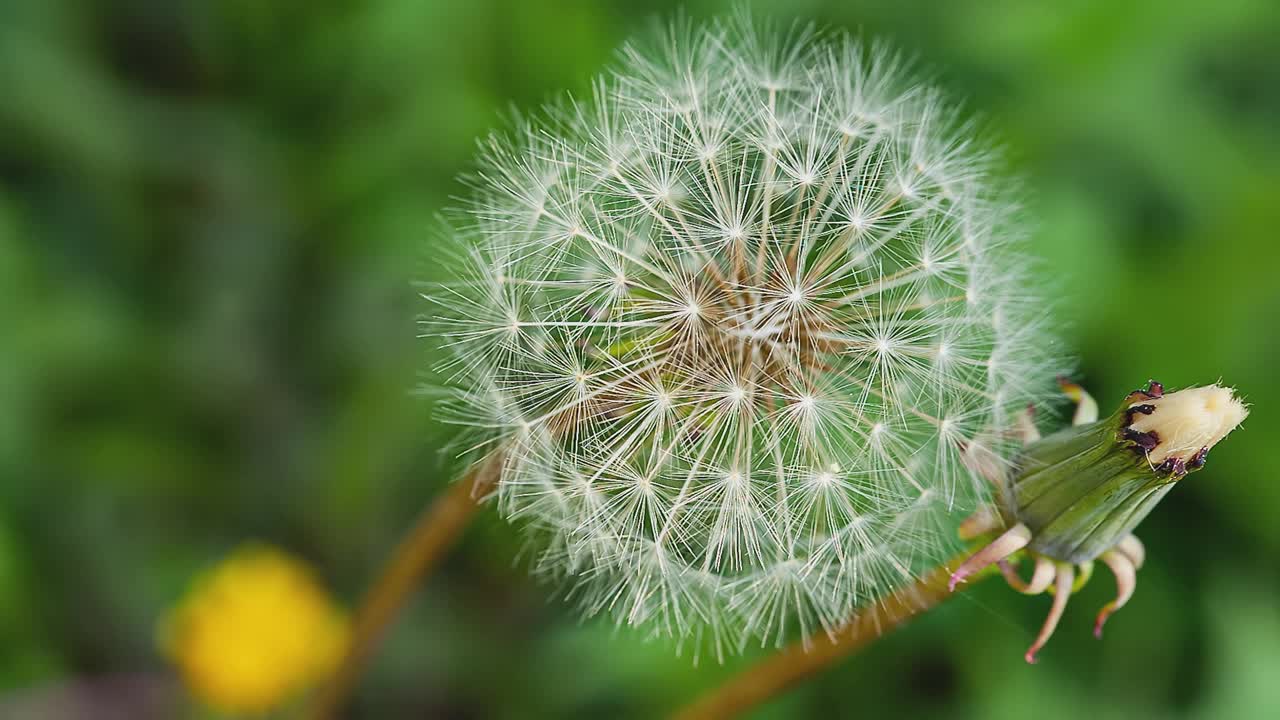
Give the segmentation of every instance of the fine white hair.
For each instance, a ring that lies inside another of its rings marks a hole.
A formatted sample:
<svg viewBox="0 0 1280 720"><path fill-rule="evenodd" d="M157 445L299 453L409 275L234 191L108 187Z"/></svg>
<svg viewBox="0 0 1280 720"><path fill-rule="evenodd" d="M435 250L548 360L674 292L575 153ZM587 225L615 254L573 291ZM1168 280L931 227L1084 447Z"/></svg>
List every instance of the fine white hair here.
<svg viewBox="0 0 1280 720"><path fill-rule="evenodd" d="M1026 282L1015 192L991 177L991 153L934 89L909 82L900 57L880 46L800 27L786 32L741 19L708 25L678 24L649 46L630 46L585 101L568 101L484 143L471 201L452 232L460 248L455 279L431 289L424 333L450 348L442 370L451 420L470 426L467 445L474 458L501 452L505 462L496 495L501 512L534 530L536 570L566 580L586 610L682 639L710 638L718 648L783 641L792 631L831 630L954 549L954 517L990 493L966 459L1006 460L1013 413L1044 400L1057 363L1042 300Z"/></svg>

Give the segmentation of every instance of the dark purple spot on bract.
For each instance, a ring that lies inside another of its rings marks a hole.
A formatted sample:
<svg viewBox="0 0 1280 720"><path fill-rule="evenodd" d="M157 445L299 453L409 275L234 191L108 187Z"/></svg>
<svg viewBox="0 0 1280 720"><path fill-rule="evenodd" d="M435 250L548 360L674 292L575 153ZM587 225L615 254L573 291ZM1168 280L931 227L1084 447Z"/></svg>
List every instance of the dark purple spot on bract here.
<svg viewBox="0 0 1280 720"><path fill-rule="evenodd" d="M1187 462L1187 468L1191 470L1197 470L1203 467L1206 463L1209 447L1203 447L1193 455Z"/></svg>
<svg viewBox="0 0 1280 720"><path fill-rule="evenodd" d="M1143 453L1148 453L1153 450L1159 443L1159 438L1156 432L1140 432L1126 427L1123 432L1123 437L1127 440L1134 443Z"/></svg>

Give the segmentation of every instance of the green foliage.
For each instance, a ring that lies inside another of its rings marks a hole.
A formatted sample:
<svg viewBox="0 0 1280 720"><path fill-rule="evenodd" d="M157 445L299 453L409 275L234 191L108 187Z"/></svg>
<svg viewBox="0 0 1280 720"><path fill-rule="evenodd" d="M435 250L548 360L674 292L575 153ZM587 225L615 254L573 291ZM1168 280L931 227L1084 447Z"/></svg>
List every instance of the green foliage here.
<svg viewBox="0 0 1280 720"><path fill-rule="evenodd" d="M154 622L192 575L247 537L276 542L315 561L344 598L353 601L401 530L451 475L450 429L431 421L429 401L411 392L434 353L416 336L414 280L436 276L436 217L458 193L475 141L512 105L527 109L567 88L580 93L620 40L678 4L386 0L361 3L10 0L0 5L0 686L40 700L119 672L167 678L153 645ZM1047 599L1022 599L993 586L974 592L759 713L759 717L932 716L998 718L1265 717L1280 710L1280 642L1273 605L1280 586L1280 457L1270 449L1279 430L1277 234L1280 213L1280 14L1269 0L1217 2L936 3L906 2L756 3L761 14L799 17L884 37L914 54L1007 145L1010 171L1025 177L1044 281L1056 288L1067 336L1082 356L1082 380L1098 398L1118 397L1154 376L1172 387L1224 379L1255 405L1246 427L1217 450L1207 469L1180 484L1141 529L1150 551L1139 593L1094 642L1089 612L1071 612L1037 668L1019 660ZM732 669L673 657L669 649L599 623L577 626L572 612L511 566L519 540L491 516L481 522L404 620L360 698L360 717L653 717ZM1099 607L1113 589L1095 580L1074 606ZM731 3L684 4L695 17L726 12ZM105 692L103 702L134 703L134 694Z"/></svg>

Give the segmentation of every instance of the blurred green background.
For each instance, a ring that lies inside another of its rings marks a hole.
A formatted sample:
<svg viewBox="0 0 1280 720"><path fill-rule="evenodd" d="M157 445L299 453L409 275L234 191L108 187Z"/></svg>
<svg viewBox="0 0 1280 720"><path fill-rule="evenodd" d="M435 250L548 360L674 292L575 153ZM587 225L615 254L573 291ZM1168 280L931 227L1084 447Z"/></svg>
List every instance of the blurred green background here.
<svg viewBox="0 0 1280 720"><path fill-rule="evenodd" d="M155 622L196 573L249 537L275 543L308 558L344 601L351 604L402 530L457 469L442 449L452 434L412 392L432 358L431 342L416 339L414 279L432 278L436 215L458 194L477 139L507 111L585 88L619 43L681 4L530 0L336 2L3 0L0 4L0 716L26 718L170 717L183 711L173 675L155 649ZM987 583L759 712L756 717L1280 718L1280 380L1280 10L1273 1L799 2L752 3L761 15L806 19L887 39L911 54L1006 144L1009 171L1025 178L1042 272L1087 385L1106 405L1152 376L1174 386L1224 379L1253 403L1253 417L1143 525L1150 556L1135 598L1094 641L1092 615L1114 590L1105 572L1077 597L1038 667L1020 660L1049 603ZM487 512L396 628L351 712L357 718L657 717L737 668L675 657L670 647L577 615L520 568L518 534ZM732 3L686 2L691 17L725 15Z"/></svg>

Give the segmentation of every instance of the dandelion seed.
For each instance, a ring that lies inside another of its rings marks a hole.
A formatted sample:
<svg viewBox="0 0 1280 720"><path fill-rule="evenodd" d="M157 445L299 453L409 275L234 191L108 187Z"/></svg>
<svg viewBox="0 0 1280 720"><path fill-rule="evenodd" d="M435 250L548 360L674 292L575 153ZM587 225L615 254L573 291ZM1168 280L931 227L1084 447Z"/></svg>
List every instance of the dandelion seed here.
<svg viewBox="0 0 1280 720"><path fill-rule="evenodd" d="M965 448L979 447L996 462L1009 456L1014 411L1045 399L1057 369L1039 302L1024 280L1013 197L987 173L990 158L932 89L909 82L896 55L883 48L803 29L788 35L741 20L698 28L681 24L653 47L631 46L590 98L486 144L474 197L456 237L466 247L456 281L439 294L430 324L453 354L442 370L452 394L452 418L476 431L467 447L502 448L506 464L496 494L505 515L527 521L540 541L536 569L568 581L587 612L607 612L624 624L654 623L658 633L740 647L751 637L776 642L794 630L832 629L861 604L872 601L955 548L946 513L976 505L990 490L966 465Z"/></svg>

